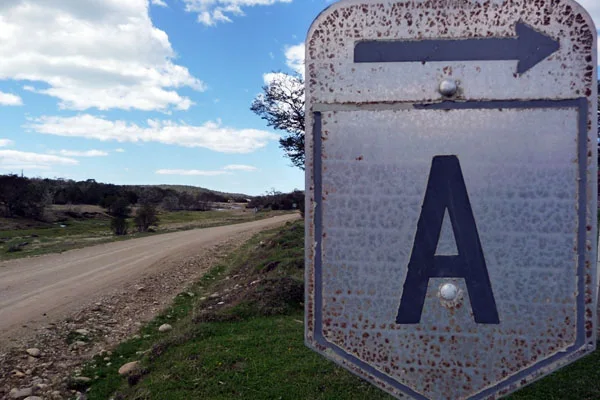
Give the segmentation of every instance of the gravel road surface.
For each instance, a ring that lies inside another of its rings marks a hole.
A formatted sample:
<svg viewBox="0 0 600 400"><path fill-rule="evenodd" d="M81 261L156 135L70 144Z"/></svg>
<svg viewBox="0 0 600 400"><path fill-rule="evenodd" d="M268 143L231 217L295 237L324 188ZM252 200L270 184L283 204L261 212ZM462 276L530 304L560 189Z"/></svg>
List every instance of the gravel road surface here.
<svg viewBox="0 0 600 400"><path fill-rule="evenodd" d="M134 281L145 275L163 271L174 260L199 253L237 234L260 231L299 218L298 214L290 214L252 222L218 227L178 232L116 242L70 251L64 253L10 261L0 264L0 338L10 336L25 325L30 326L58 319L76 308L86 299L99 295L115 286L128 281Z"/></svg>

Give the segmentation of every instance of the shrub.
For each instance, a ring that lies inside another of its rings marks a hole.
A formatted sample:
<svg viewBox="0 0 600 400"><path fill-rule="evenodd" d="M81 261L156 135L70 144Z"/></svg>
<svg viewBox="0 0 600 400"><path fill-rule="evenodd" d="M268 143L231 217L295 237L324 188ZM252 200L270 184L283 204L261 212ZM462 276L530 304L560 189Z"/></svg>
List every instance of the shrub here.
<svg viewBox="0 0 600 400"><path fill-rule="evenodd" d="M143 204L141 208L138 210L137 214L134 219L134 222L139 232L147 232L151 226L156 226L159 221L156 209L153 205L149 204Z"/></svg>
<svg viewBox="0 0 600 400"><path fill-rule="evenodd" d="M125 217L121 216L117 216L112 218L111 223L111 229L115 235L122 236L122 235L126 235L128 231L128 224Z"/></svg>

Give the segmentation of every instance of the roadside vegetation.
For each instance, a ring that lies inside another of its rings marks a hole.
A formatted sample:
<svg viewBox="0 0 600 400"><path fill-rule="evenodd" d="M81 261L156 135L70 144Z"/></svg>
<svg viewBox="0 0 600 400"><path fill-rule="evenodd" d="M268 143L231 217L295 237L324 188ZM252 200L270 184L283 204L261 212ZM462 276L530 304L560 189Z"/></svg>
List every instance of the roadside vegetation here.
<svg viewBox="0 0 600 400"><path fill-rule="evenodd" d="M135 338L121 344L109 354L97 355L81 372L82 376L99 377L90 382L88 399L227 399L236 398L259 399L389 399L390 397L306 348L303 342L303 248L304 228L300 221L258 235L176 298L172 306L143 328ZM121 366L131 361L140 361L138 367L126 377L117 373ZM172 324L173 330L162 334L158 328L164 324Z"/></svg>
<svg viewBox="0 0 600 400"><path fill-rule="evenodd" d="M115 236L113 230L115 217L111 217L106 210L98 206L51 206L47 210L53 222L36 221L28 219L0 218L0 261L60 252L112 241L143 237L149 235L247 222L267 218L285 213L285 211L262 210L256 213L245 208L216 211L156 211L154 224L149 224L146 229L139 229L139 225L149 223L153 216L140 214L141 207L122 220L127 234Z"/></svg>
<svg viewBox="0 0 600 400"><path fill-rule="evenodd" d="M0 175L0 261L59 252L106 242L186 229L202 228L257 220L295 210L304 210L304 191L295 190L290 193L282 193L273 189L260 196L248 196L241 194L219 192L193 186L128 186L100 183L92 179L81 181L58 179L28 178L14 175Z"/></svg>
<svg viewBox="0 0 600 400"><path fill-rule="evenodd" d="M88 390L88 399L233 399L393 399L386 394L306 348L303 342L303 304L304 228L302 222L296 222L258 235L178 296L169 308L140 330L139 335L121 344L110 353L99 354L82 370L81 375L94 378L77 390ZM509 400L576 400L600 398L600 383L597 379L597 372L600 368L600 356L597 352L511 396ZM138 361L131 373L120 375L118 369L126 363ZM172 330L165 332L158 331L163 324L171 324Z"/></svg>

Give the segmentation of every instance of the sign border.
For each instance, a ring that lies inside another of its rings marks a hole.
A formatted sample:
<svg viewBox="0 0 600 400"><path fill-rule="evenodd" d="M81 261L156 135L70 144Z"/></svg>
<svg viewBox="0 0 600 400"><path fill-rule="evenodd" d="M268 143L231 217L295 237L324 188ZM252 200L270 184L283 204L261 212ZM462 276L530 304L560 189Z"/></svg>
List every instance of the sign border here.
<svg viewBox="0 0 600 400"><path fill-rule="evenodd" d="M524 385L545 375L535 373L556 363L562 367L578 359L583 355L594 350L586 345L585 309L586 239L587 211L587 176L588 172L587 153L589 107L586 96L573 99L557 100L518 100L464 101L460 102L448 101L433 103L371 103L367 105L347 104L312 104L313 124L313 175L315 204L314 217L314 312L313 341L306 342L309 346L333 361L347 368L344 362L357 366L363 372L362 377L370 381L377 379L394 389L418 400L428 400L426 397L394 379L336 345L327 341L323 335L322 318L323 295L322 274L322 215L323 211L322 168L322 112L332 111L407 110L512 109L538 109L575 108L578 112L577 143L578 177L577 203L578 211L577 247L577 330L575 343L566 349L540 361L469 397L470 400L479 400L489 398L495 395L502 396L520 389Z"/></svg>

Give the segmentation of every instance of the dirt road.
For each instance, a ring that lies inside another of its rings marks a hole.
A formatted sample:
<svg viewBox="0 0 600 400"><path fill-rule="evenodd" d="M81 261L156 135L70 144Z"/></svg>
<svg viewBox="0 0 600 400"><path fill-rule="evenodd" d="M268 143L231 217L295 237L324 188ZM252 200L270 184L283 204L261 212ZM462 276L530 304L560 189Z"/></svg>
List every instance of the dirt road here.
<svg viewBox="0 0 600 400"><path fill-rule="evenodd" d="M256 231L271 227L299 218L296 213L247 223L173 233L100 245L64 253L34 258L11 261L0 264L0 337L5 337L25 325L49 321L59 318L81 304L81 302L100 294L123 282L136 280L142 276L158 271L174 259L199 253L227 238L243 232Z"/></svg>

